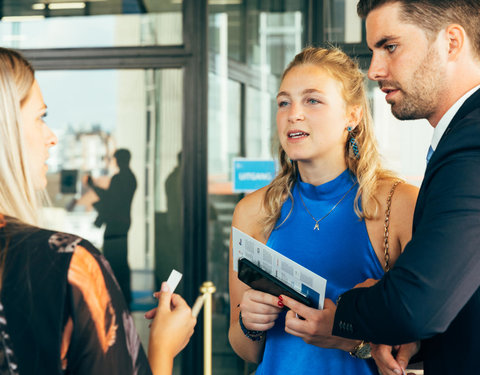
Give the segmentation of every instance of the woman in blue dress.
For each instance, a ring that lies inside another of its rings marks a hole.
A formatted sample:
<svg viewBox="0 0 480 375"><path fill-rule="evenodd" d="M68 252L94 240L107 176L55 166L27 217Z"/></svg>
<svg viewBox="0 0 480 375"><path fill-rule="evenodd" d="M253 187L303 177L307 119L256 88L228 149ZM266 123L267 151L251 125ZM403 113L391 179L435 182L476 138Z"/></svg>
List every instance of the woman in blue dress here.
<svg viewBox="0 0 480 375"><path fill-rule="evenodd" d="M382 167L373 132L373 126L364 85L364 76L353 61L338 49L307 48L296 56L284 72L278 95L277 126L279 142L279 158L281 170L271 184L247 196L238 203L234 213L232 225L317 274L327 279L326 298L335 301L340 294L369 279L380 279L385 271L393 264L411 237L411 228L417 188L402 182L391 172ZM364 359L368 345L362 342L332 336L330 349L319 348L285 332L285 313L281 298L251 289L237 278L230 255L230 283L231 313L229 340L236 353L248 362L260 363L255 374L347 374L364 375L379 374L374 360ZM386 210L392 213L386 220Z"/></svg>

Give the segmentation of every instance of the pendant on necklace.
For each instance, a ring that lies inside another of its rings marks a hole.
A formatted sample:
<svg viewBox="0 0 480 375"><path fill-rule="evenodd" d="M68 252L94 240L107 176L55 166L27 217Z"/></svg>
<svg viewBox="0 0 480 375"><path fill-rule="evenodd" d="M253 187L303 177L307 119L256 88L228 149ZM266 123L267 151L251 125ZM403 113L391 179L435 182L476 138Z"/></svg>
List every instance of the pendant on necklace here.
<svg viewBox="0 0 480 375"><path fill-rule="evenodd" d="M319 226L317 221L313 229L314 230L319 230Z"/></svg>

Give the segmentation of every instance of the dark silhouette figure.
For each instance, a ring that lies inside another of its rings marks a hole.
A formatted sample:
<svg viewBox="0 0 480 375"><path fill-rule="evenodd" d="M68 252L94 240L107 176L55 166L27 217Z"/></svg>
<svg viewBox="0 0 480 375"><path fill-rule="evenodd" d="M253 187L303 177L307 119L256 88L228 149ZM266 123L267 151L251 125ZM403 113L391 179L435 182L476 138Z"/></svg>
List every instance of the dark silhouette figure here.
<svg viewBox="0 0 480 375"><path fill-rule="evenodd" d="M128 263L128 233L131 222L131 218L130 214L132 201L137 185L135 177L129 166L131 155L127 149L119 149L113 154L119 169L119 173L115 174L112 178L108 189L103 189L95 185L89 175L87 182L90 187L94 189L100 200L93 205L98 212L98 216L94 225L101 226L104 222L106 226L104 234L103 252L105 257L109 262L126 299L128 306L130 305L132 298L130 284L130 269Z"/></svg>
<svg viewBox="0 0 480 375"><path fill-rule="evenodd" d="M155 277L157 288L159 288L161 284L168 276L172 268L179 270L183 269L183 230L182 215L183 211L182 194L183 190L182 179L182 152L177 153L177 164L165 181L165 189L167 201L167 212L156 212L156 235L163 240L155 242ZM182 285L179 285L178 292L182 293Z"/></svg>

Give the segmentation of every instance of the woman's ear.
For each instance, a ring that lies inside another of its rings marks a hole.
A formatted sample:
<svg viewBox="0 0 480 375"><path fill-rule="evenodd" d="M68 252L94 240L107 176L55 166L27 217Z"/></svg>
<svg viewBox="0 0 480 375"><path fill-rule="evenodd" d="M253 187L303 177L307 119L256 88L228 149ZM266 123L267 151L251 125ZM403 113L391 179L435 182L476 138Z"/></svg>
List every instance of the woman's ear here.
<svg viewBox="0 0 480 375"><path fill-rule="evenodd" d="M363 117L363 109L360 105L356 105L354 106L350 106L348 110L348 122L349 126L353 129L355 129L362 119Z"/></svg>

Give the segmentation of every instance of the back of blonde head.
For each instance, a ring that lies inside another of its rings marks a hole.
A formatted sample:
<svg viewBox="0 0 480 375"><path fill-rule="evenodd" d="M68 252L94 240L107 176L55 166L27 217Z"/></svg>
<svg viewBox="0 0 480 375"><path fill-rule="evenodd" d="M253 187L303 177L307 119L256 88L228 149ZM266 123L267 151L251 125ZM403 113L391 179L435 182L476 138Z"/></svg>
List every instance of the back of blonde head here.
<svg viewBox="0 0 480 375"><path fill-rule="evenodd" d="M355 137L360 153L358 160L351 152L348 138L345 144L345 151L344 155L347 167L357 178L359 187L355 201L355 210L358 216L369 219L377 216L379 206L375 196L380 179L395 178L393 173L382 168L373 130L373 125L364 84L364 75L359 69L357 64L343 52L336 48L319 48L307 47L295 57L285 70L282 79L296 66L309 64L319 66L342 85L342 93L347 106L362 106L363 116L359 124L349 135ZM264 199L264 208L266 212L266 217L264 233L267 237L274 228L280 216L281 207L287 198L293 199L291 191L297 178L298 171L296 163L291 161L280 145L279 152L280 172L268 187Z"/></svg>
<svg viewBox="0 0 480 375"><path fill-rule="evenodd" d="M18 53L10 49L0 48L0 214L14 217L26 223L37 224L37 198L29 168L24 146L21 122L21 114L20 109L23 102L27 97L34 81L34 73L33 69L26 59Z"/></svg>

